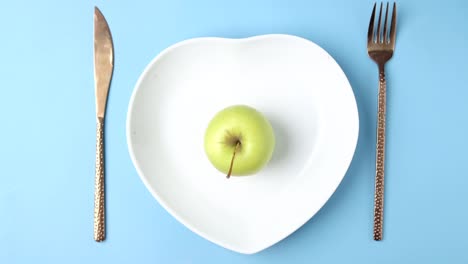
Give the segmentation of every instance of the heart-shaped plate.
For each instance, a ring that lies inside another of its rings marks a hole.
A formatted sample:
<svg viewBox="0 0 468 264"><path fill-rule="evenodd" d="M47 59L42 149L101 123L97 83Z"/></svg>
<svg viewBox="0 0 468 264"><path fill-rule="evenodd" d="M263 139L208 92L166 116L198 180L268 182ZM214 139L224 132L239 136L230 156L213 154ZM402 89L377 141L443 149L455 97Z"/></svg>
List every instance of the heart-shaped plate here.
<svg viewBox="0 0 468 264"><path fill-rule="evenodd" d="M306 223L326 202L336 189L344 176L352 159L357 142L359 123L356 103L350 84L340 67L328 53L311 41L291 35L264 35L243 39L205 38L192 39L178 43L161 52L145 69L137 83L130 101L127 120L127 138L130 155L141 179L158 202L172 215L189 229L212 242L231 250L247 254L256 253L278 242ZM276 146L271 162L255 176L227 178L212 166L205 155L203 145L204 133L209 121L219 110L234 104L243 104L251 106L263 113L271 122L276 136Z"/></svg>

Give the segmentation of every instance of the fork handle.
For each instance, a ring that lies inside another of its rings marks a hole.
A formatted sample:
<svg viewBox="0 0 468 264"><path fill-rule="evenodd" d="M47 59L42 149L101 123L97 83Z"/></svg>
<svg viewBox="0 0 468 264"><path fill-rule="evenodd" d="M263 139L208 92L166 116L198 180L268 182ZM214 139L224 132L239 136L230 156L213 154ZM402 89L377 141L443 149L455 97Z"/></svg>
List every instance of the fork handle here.
<svg viewBox="0 0 468 264"><path fill-rule="evenodd" d="M376 152L376 164L375 187L374 214L374 232L373 230L374 240L378 241L382 240L383 226L384 191L384 175L385 153L385 139L386 117L386 83L384 66L379 64L379 82L378 105L377 135Z"/></svg>
<svg viewBox="0 0 468 264"><path fill-rule="evenodd" d="M104 173L104 118L99 117L97 120L97 132L96 155L95 187L94 206L94 240L101 243L105 238L105 210Z"/></svg>

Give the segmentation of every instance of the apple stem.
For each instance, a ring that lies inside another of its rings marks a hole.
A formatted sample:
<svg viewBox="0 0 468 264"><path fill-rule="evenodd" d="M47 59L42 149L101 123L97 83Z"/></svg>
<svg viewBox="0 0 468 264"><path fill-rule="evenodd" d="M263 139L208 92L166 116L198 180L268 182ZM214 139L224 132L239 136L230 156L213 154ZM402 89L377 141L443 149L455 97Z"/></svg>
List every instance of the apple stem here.
<svg viewBox="0 0 468 264"><path fill-rule="evenodd" d="M226 178L229 179L231 175L233 167L235 157L239 147L241 143L240 141L237 141L233 154L231 161L229 170L227 175Z"/></svg>

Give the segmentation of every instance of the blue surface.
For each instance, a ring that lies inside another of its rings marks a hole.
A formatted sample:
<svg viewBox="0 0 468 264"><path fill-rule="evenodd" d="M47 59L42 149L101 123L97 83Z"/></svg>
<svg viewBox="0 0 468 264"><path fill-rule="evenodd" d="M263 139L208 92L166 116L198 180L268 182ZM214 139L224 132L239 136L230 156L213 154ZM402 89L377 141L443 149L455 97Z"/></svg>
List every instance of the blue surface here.
<svg viewBox="0 0 468 264"><path fill-rule="evenodd" d="M466 165L468 161L468 85L468 2L460 0L442 1L400 1L396 54L387 66L388 86L388 111L385 228L384 242L372 241L372 227L377 81L377 67L367 56L365 37L373 1L248 0L228 1L185 0L165 1L80 1L3 1L0 10L0 139L0 263L306 263L468 263L467 245L468 229L468 179ZM355 157L343 182L324 208L302 228L278 244L255 255L241 255L222 248L197 236L175 220L155 201L139 179L129 157L126 144L125 127L127 107L135 82L148 62L164 48L181 40L200 36L245 37L267 33L288 33L308 38L325 48L341 65L352 84L359 107L360 135ZM92 235L95 139L93 60L93 5L98 5L110 23L115 45L115 71L108 104L106 143L107 159L107 240L100 244L93 242Z"/></svg>

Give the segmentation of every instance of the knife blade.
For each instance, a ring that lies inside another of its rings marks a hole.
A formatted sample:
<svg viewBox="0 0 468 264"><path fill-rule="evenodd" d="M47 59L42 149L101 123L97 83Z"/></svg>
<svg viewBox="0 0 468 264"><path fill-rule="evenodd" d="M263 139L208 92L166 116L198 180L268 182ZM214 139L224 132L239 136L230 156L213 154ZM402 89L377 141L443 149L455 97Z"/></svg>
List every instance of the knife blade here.
<svg viewBox="0 0 468 264"><path fill-rule="evenodd" d="M94 21L94 72L95 82L96 102L97 118L101 117L104 118L105 114L107 98L113 71L113 45L111 33L108 24L100 10L95 6Z"/></svg>
<svg viewBox="0 0 468 264"><path fill-rule="evenodd" d="M105 180L104 173L104 121L108 94L113 72L113 62L114 58L113 45L111 33L107 22L100 10L95 6L94 15L94 72L95 86L97 129L96 158L95 187L94 204L94 240L101 243L105 238L105 194L104 185Z"/></svg>

